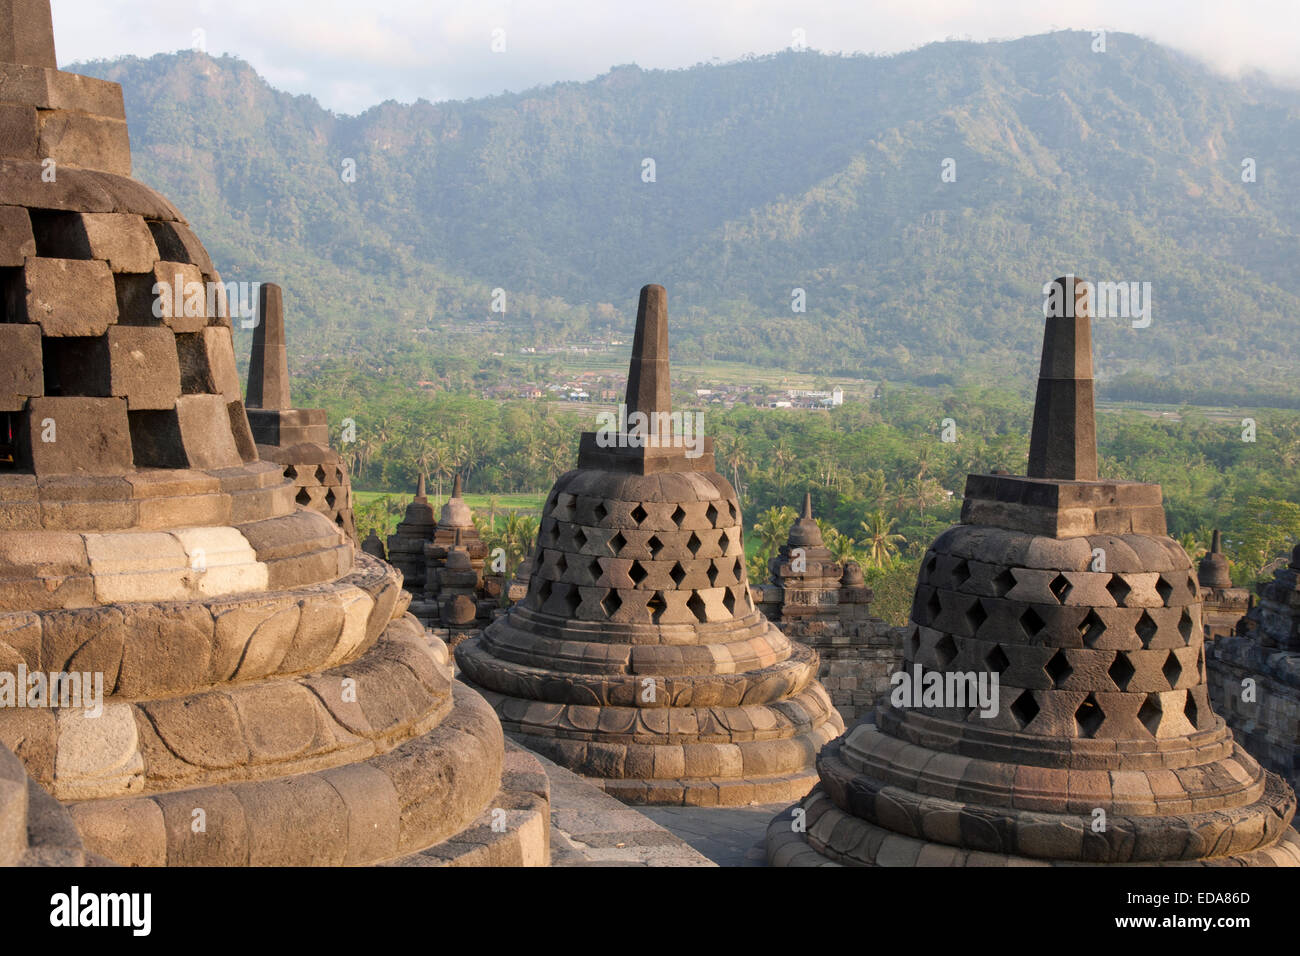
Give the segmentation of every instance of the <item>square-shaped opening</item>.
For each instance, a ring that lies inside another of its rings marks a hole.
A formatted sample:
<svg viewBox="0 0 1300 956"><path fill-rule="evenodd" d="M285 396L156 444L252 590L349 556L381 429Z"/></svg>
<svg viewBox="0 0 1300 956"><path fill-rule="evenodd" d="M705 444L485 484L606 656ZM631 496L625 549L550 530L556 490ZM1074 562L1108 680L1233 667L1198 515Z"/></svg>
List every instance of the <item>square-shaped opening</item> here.
<svg viewBox="0 0 1300 956"><path fill-rule="evenodd" d="M20 462L19 445L19 430L20 412L0 412L0 471L15 471L25 466Z"/></svg>
<svg viewBox="0 0 1300 956"><path fill-rule="evenodd" d="M115 273L113 276L118 307L118 324L137 326L156 326L164 324L163 318L155 313L155 303L158 299L153 290L157 280L153 273L136 274L132 273Z"/></svg>
<svg viewBox="0 0 1300 956"><path fill-rule="evenodd" d="M202 333L177 333L176 340L181 376L181 394L209 394L217 392L204 342Z"/></svg>
<svg viewBox="0 0 1300 956"><path fill-rule="evenodd" d="M127 412L135 467L172 468L183 468L188 466L188 459L185 452L176 411L172 410L136 410Z"/></svg>
<svg viewBox="0 0 1300 956"><path fill-rule="evenodd" d="M25 301L26 290L21 267L0 268L0 322L8 323L25 321Z"/></svg>
<svg viewBox="0 0 1300 956"><path fill-rule="evenodd" d="M44 378L44 392L46 396L111 397L111 375L109 349L106 338L100 336L74 337L45 336L42 340L42 355Z"/></svg>
<svg viewBox="0 0 1300 956"><path fill-rule="evenodd" d="M31 209L29 213L36 247L36 256L44 258L73 259L93 259L89 239L80 213L53 210Z"/></svg>

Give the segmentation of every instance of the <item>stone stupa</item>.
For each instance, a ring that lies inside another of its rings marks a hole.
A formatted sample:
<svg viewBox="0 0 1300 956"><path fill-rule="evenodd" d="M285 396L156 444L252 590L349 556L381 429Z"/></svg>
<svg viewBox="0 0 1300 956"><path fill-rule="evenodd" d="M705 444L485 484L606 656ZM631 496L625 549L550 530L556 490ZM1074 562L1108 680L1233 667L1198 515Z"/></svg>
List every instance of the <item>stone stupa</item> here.
<svg viewBox="0 0 1300 956"><path fill-rule="evenodd" d="M1287 779L1293 787L1300 786L1300 544L1293 549L1289 563L1274 572L1273 579L1260 588L1259 601L1246 618L1249 627L1217 637L1211 644L1209 666L1212 698L1234 731L1265 766Z"/></svg>
<svg viewBox="0 0 1300 956"><path fill-rule="evenodd" d="M745 567L740 509L733 488L715 469L711 438L690 448L651 416L648 427L582 435L577 469L559 477L544 506L527 595L483 632L455 649L463 679L480 689L498 712L508 734L629 803L734 804L783 799L804 792L813 780L814 754L844 726L817 679L816 652L789 640L756 609L750 596ZM658 285L642 288L627 389L626 420L670 411L666 292Z"/></svg>
<svg viewBox="0 0 1300 956"><path fill-rule="evenodd" d="M261 459L282 464L285 475L294 482L296 502L324 514L354 543L356 539L350 479L341 455L330 446L327 417L325 409L298 409L291 402L282 289L274 283L260 285L257 323L254 328L245 405L253 437Z"/></svg>
<svg viewBox="0 0 1300 956"><path fill-rule="evenodd" d="M40 786L65 806L85 846L52 837L46 844L128 865L263 865L541 863L548 861L548 805L533 758L506 752L499 721L481 696L454 681L445 646L426 642L391 567L355 550L332 520L295 502L295 487L277 463L259 460L236 378L229 317L221 308L167 308L154 286L209 288L220 279L197 237L169 201L132 178L121 87L57 70L48 0L0 0L0 95L7 135L0 139L0 272L6 285L0 327L0 433L13 436L0 460L0 676L54 674L61 694L0 706L0 738ZM49 817L40 800L19 801L12 766L0 766L5 795L0 801L1 860L14 856L23 813L31 843L33 814Z"/></svg>
<svg viewBox="0 0 1300 956"><path fill-rule="evenodd" d="M998 679L996 705L983 708L953 696L880 704L873 723L863 722L823 750L817 761L821 784L768 826L767 858L776 865L950 866L1107 864L1294 865L1300 862L1300 837L1289 827L1296 807L1293 789L1246 754L1209 704L1197 582L1187 553L1167 535L1160 486L1097 478L1089 308L1085 289L1068 276L1054 283L1063 307L1048 311L1027 476L970 475L960 524L939 535L922 560L905 648L904 677L938 675L955 691L960 677Z"/></svg>

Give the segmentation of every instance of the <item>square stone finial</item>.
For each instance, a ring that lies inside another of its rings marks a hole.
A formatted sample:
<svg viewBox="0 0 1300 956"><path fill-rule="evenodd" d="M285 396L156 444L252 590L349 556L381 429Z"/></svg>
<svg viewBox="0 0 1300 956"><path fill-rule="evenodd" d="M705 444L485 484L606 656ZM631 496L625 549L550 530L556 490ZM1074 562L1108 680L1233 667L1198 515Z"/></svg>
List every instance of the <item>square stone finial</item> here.
<svg viewBox="0 0 1300 956"><path fill-rule="evenodd" d="M57 69L50 0L0 0L0 62Z"/></svg>
<svg viewBox="0 0 1300 956"><path fill-rule="evenodd" d="M666 290L662 285L650 284L641 288L626 395L628 414L639 411L648 414L658 411L666 413L671 411L670 375L668 341Z"/></svg>
<svg viewBox="0 0 1300 956"><path fill-rule="evenodd" d="M246 404L249 408L276 410L292 409L290 394L283 306L281 288L273 283L265 283L260 286L259 305L259 320L254 332L249 371Z"/></svg>
<svg viewBox="0 0 1300 956"><path fill-rule="evenodd" d="M1098 477L1091 347L1089 286L1067 274L1049 285L1042 355L1030 444L1028 477L1074 481L1096 481Z"/></svg>

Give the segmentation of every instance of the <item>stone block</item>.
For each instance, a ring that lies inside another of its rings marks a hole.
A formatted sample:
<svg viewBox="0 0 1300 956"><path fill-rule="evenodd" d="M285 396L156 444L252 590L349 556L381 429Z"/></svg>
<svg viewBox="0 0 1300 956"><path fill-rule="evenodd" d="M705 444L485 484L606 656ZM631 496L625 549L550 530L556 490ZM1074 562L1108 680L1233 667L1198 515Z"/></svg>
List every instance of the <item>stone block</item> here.
<svg viewBox="0 0 1300 956"><path fill-rule="evenodd" d="M112 273L148 273L160 257L152 235L144 219L138 215L95 213L84 213L78 215L89 249L89 258L108 261Z"/></svg>
<svg viewBox="0 0 1300 956"><path fill-rule="evenodd" d="M109 391L114 397L126 397L129 410L149 409L156 410L173 409L181 392L181 377L175 335L165 327L116 326L108 330L109 374Z"/></svg>
<svg viewBox="0 0 1300 956"><path fill-rule="evenodd" d="M28 411L21 420L20 453L31 462L37 474L88 474L105 475L122 474L133 466L131 432L128 422L126 400L119 398L43 397L30 399Z"/></svg>
<svg viewBox="0 0 1300 956"><path fill-rule="evenodd" d="M112 275L106 262L43 258L28 258L19 280L12 284L8 292L7 313L12 321L39 324L45 336L100 336L117 320L117 304Z"/></svg>
<svg viewBox="0 0 1300 956"><path fill-rule="evenodd" d="M40 160L44 154L39 153L39 125L37 119L37 110L30 106L14 104L0 104L0 155L27 160Z"/></svg>
<svg viewBox="0 0 1300 956"><path fill-rule="evenodd" d="M53 794L63 801L119 796L142 789L144 784L144 762L138 746L138 737L133 708L122 702L105 702L101 715L91 718L77 708L59 710L57 717L57 742Z"/></svg>
<svg viewBox="0 0 1300 956"><path fill-rule="evenodd" d="M0 206L0 267L23 267L26 258L36 256L36 247L29 214L26 208L15 206Z"/></svg>
<svg viewBox="0 0 1300 956"><path fill-rule="evenodd" d="M131 160L129 138L126 121L65 110L42 110L39 114L39 157L52 157L58 164L98 170L126 177L131 177Z"/></svg>
<svg viewBox="0 0 1300 956"><path fill-rule="evenodd" d="M44 391L42 353L40 329L33 325L0 324L0 355L4 355L4 361L0 365L0 411L21 411L25 406L27 398L42 396ZM0 230L3 230L3 217L0 215Z"/></svg>

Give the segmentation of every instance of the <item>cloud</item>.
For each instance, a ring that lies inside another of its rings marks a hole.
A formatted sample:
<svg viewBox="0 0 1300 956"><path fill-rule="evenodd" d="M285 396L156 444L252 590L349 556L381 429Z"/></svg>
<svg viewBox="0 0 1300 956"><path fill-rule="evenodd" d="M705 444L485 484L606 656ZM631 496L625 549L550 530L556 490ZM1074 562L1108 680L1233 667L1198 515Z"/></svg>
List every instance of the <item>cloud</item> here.
<svg viewBox="0 0 1300 956"><path fill-rule="evenodd" d="M1185 0L1082 0L1046 5L1039 0L833 0L813 4L771 0L728 0L707 4L694 0L610 4L604 0L394 0L380 5L354 0L178 0L52 0L60 62L132 54L144 56L191 47L195 30L204 30L208 52L238 54L279 87L294 93L312 93L329 108L353 114L384 100L469 98L567 80L588 80L616 64L634 62L646 68L674 68L787 48L796 28L804 30L809 47L825 51L894 53L958 35L984 41L1069 28L1129 31L1189 52L1223 71L1261 70L1293 82L1300 79L1300 5L1291 0L1241 0L1235 3L1189 3ZM491 50L494 29L505 30L505 53Z"/></svg>

